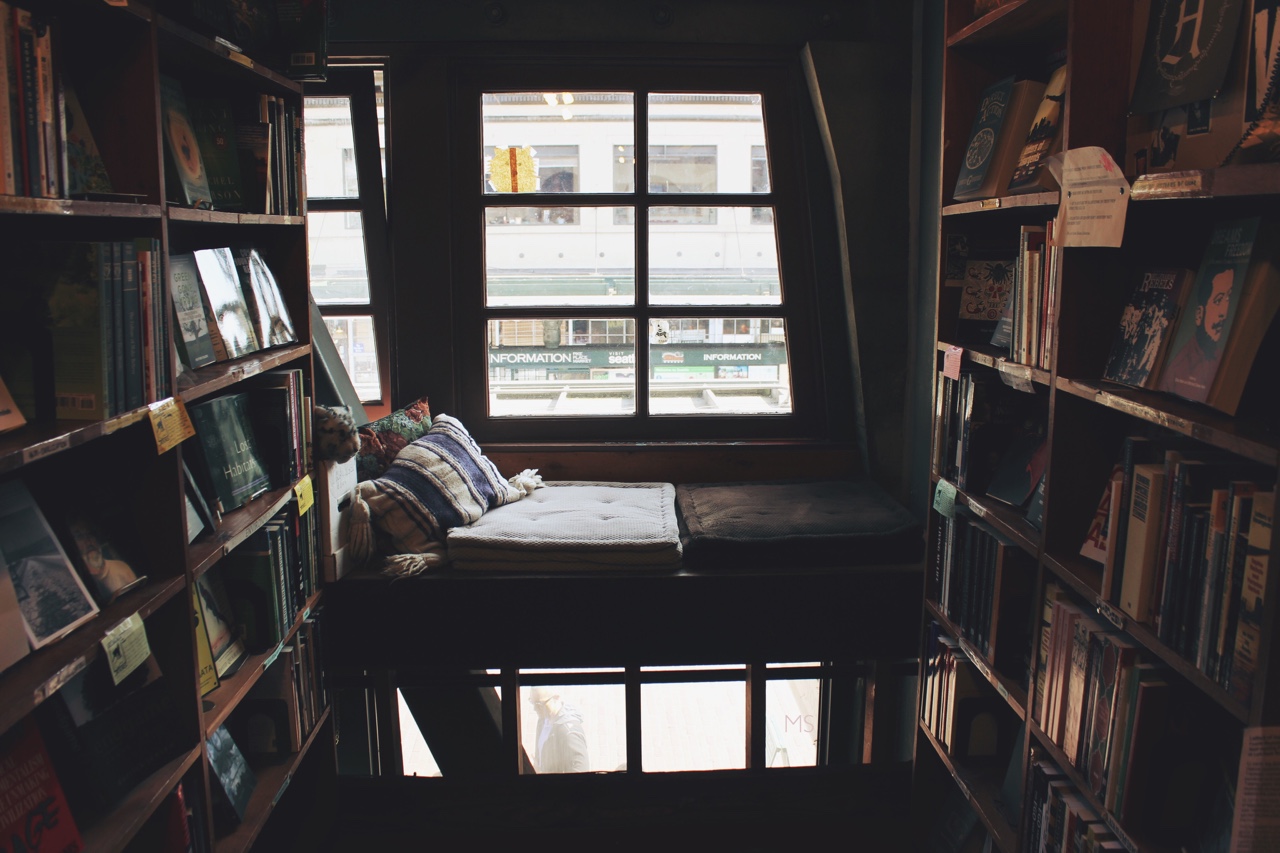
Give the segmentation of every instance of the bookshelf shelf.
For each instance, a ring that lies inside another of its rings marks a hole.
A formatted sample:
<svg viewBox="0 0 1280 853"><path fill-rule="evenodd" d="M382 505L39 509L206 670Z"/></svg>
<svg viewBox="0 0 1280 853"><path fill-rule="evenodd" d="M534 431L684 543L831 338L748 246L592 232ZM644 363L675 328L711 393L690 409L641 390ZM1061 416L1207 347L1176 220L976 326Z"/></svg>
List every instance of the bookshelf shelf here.
<svg viewBox="0 0 1280 853"><path fill-rule="evenodd" d="M260 352L231 361L212 364L179 377L179 395L185 403L190 404L232 387L245 380L270 370L288 366L309 357L311 353L311 344L295 344ZM186 382L193 384L184 384L183 376L187 377Z"/></svg>
<svg viewBox="0 0 1280 853"><path fill-rule="evenodd" d="M956 217L974 214L984 214L991 215L1000 212L1015 212L1022 213L1034 209L1049 209L1059 205L1059 192L1034 193L950 204L943 207L942 212L943 217Z"/></svg>
<svg viewBox="0 0 1280 853"><path fill-rule="evenodd" d="M959 16L960 21L970 21L948 37L947 46L953 48L981 46L985 47L1053 32L1065 26L1068 5L1066 0L1014 0L1004 3L973 21L971 12L966 11Z"/></svg>
<svg viewBox="0 0 1280 853"><path fill-rule="evenodd" d="M14 215L87 218L136 219L140 220L159 219L162 214L162 208L156 204L107 201L97 201L11 196L0 196L0 216Z"/></svg>
<svg viewBox="0 0 1280 853"><path fill-rule="evenodd" d="M1223 449L1261 464L1275 466L1280 458L1280 436L1259 424L1236 420L1195 404L1187 403L1166 395L1129 388L1080 381L1058 376L1056 382L1058 390Z"/></svg>
<svg viewBox="0 0 1280 853"><path fill-rule="evenodd" d="M1264 343L1235 417L1173 396L1102 381L1136 275L1147 270L1201 266L1215 223L1252 216L1273 217L1280 190L1280 162L1134 174L1128 160L1144 116L1129 116L1130 82L1147 28L1147 4L1078 0L1013 0L978 17L972 0L942 3L944 43L940 65L942 140L934 277L935 383L932 479L979 486L955 493L956 518L930 512L930 573L948 598L926 586L920 688L935 699L939 666L958 644L977 663L1004 660L1002 668L980 666L979 686L1002 699L1025 728L1023 754L1008 756L1030 783L1033 758L1046 757L1065 771L1071 785L1088 794L1088 780L1066 757L1108 747L1089 727L1106 710L1107 734L1139 732L1176 743L1178 731L1195 733L1180 752L1138 762L1126 783L1150 790L1176 771L1193 780L1237 778L1243 728L1276 724L1275 680L1280 677L1275 601L1280 597L1278 543L1250 544L1249 529L1251 496L1275 491L1280 457L1280 407L1260 377L1274 359ZM951 203L978 103L989 86L1012 75L1044 80L1064 61L1066 82L1059 118L1062 149L1101 146L1125 169L1132 199L1120 247L1062 247L1051 239L1062 213L1058 191ZM1003 347L966 346L960 381L944 375L952 346L962 335L962 295L981 295L956 286L960 264L1013 258L1018 251L1011 294L1032 294L1032 310L1017 316L1024 342L1052 341L1041 369L1011 363ZM1172 808L1174 792L1147 794L1125 806L1125 826L1090 794L1078 813L1106 828L1132 853L1164 853L1153 841L1184 830L1185 819L1225 845L1234 819L1205 790L1194 803ZM1007 599L1004 584L981 574L984 540L971 534L974 517L1031 557L1034 580L1028 600L1026 647L1003 633L979 656L971 622ZM988 461L1003 452L976 438L996 422L997 445L1018 419L1025 425L1028 443L1044 438L1044 480L1023 507L1009 507L985 495ZM921 725L916 752L918 807L925 833L941 775L955 780L988 825L988 816L970 794L970 776ZM1154 685L1101 706L1090 701L1104 651L1115 650L1114 685L1134 662L1151 671ZM1023 790L1023 819L1008 828L1012 841L990 832L996 847L1038 852L1041 839L1020 837L1043 807L1073 803L1054 787ZM1008 688L1026 682L1064 700L1051 737L1026 710L1034 698ZM1241 576L1244 561L1263 582L1259 617L1235 619L1253 600ZM996 378L1046 404L1023 410ZM1120 600L1152 611L1142 622L1127 617ZM1043 225L1049 238L1038 260L1030 238ZM1052 273L1041 281L1016 280L1037 267ZM1245 515L1238 530L1227 526L1228 509ZM1025 518L1032 501L1038 505L1034 527ZM1011 405L1017 413L1001 422L995 415ZM1039 313L1041 336L1026 323ZM1051 837L1055 851L1073 840ZM1257 336L1275 338L1275 324Z"/></svg>
<svg viewBox="0 0 1280 853"><path fill-rule="evenodd" d="M198 539L188 547L188 566L194 577L199 577L259 529L276 513L289 503L293 495L293 485L269 491L224 516L221 524L215 534Z"/></svg>
<svg viewBox="0 0 1280 853"><path fill-rule="evenodd" d="M6 701L0 704L0 728L7 730L58 690L71 677L85 669L101 651L101 642L110 631L132 614L146 619L185 590L185 580L181 577L165 580L153 580L102 610L97 617L62 640L33 652L5 672L3 684Z"/></svg>
<svg viewBox="0 0 1280 853"><path fill-rule="evenodd" d="M995 844L1002 853L1016 853L1016 832L999 808L997 801L999 786L999 769L994 767L985 768L979 771L955 763L944 746L922 722L918 727L921 736L928 741L992 837Z"/></svg>
<svg viewBox="0 0 1280 853"><path fill-rule="evenodd" d="M190 750L172 760L157 770L127 798L121 802L103 819L94 824L84 835L85 850L100 851L111 853L128 849L129 843L147 821L161 806L165 792L172 790L197 763L201 757L202 747L194 746Z"/></svg>
<svg viewBox="0 0 1280 853"><path fill-rule="evenodd" d="M257 781L246 811L246 818L235 831L216 840L216 853L241 853L252 848L267 820L292 782L302 760L314 748L316 738L323 732L329 732L332 710L327 708L304 743L300 752L282 756L276 760L257 764L253 767Z"/></svg>

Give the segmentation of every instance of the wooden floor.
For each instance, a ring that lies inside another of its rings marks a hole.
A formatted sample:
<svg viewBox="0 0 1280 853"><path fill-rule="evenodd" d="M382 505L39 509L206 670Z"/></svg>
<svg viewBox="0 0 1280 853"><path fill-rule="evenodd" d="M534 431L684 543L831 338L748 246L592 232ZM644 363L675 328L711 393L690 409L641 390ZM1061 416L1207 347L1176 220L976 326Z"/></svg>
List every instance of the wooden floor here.
<svg viewBox="0 0 1280 853"><path fill-rule="evenodd" d="M848 771L789 769L758 774L735 773L663 774L638 778L615 774L591 777L529 777L492 784L452 784L442 779L374 779L345 777L340 784L341 817L322 851L542 851L700 851L762 851L828 849L874 853L906 853L909 767L897 767L869 775L862 767Z"/></svg>

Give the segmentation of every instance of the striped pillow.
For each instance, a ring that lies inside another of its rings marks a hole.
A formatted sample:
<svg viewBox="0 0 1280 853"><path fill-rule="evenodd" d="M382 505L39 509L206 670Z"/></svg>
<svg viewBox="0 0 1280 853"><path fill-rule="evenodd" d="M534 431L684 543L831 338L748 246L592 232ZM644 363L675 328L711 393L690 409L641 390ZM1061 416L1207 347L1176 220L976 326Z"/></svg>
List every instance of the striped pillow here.
<svg viewBox="0 0 1280 853"><path fill-rule="evenodd" d="M403 449L381 477L360 483L356 490L368 504L371 522L380 535L379 550L392 554L419 554L444 541L448 529L475 522L489 509L519 500L524 493L509 484L479 447L461 422L444 413L434 417L430 430Z"/></svg>

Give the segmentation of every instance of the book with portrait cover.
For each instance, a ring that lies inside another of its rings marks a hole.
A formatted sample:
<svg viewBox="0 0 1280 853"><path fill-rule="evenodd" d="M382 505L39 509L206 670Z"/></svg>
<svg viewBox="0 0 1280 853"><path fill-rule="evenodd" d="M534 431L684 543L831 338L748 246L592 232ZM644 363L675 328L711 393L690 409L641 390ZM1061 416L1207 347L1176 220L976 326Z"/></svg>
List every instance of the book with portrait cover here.
<svg viewBox="0 0 1280 853"><path fill-rule="evenodd" d="M198 275L210 321L209 328L216 360L221 361L237 358L257 351L261 349L238 273L234 256L229 247L196 250L193 254L198 271Z"/></svg>
<svg viewBox="0 0 1280 853"><path fill-rule="evenodd" d="M174 337L182 361L190 368L195 369L216 361L207 317L205 313L198 269L192 253L175 253L169 257L169 277L176 321L180 334Z"/></svg>
<svg viewBox="0 0 1280 853"><path fill-rule="evenodd" d="M993 197L1005 191L1011 177L1033 117L1042 99L1046 87L1043 82L1008 77L993 84L983 91L978 102L968 142L962 156L962 160L953 195L955 201L960 202Z"/></svg>
<svg viewBox="0 0 1280 853"><path fill-rule="evenodd" d="M0 737L0 791L7 792L6 805L0 825L0 838L6 849L68 853L78 853L84 849L83 840L60 783L58 775L38 725L32 717L26 716Z"/></svg>
<svg viewBox="0 0 1280 853"><path fill-rule="evenodd" d="M243 291L248 300L255 332L262 347L271 347L296 342L297 338L290 315L275 277L258 250L251 247L238 247L233 252Z"/></svg>
<svg viewBox="0 0 1280 853"><path fill-rule="evenodd" d="M1040 104L1028 130L1007 188L1008 194L1017 194L1052 190L1057 188L1057 183L1049 172L1046 161L1061 148L1061 117L1066 85L1067 66L1063 64L1054 69L1047 84Z"/></svg>
<svg viewBox="0 0 1280 853"><path fill-rule="evenodd" d="M189 414L196 431L198 442L195 448L200 459L191 466L199 479L203 474L203 485L212 505L217 505L221 513L231 512L270 487L270 478L261 457L249 409L249 398L246 391L212 398L190 407Z"/></svg>
<svg viewBox="0 0 1280 853"><path fill-rule="evenodd" d="M1195 273L1189 268L1154 268L1143 271L1124 307L1103 374L1103 379L1132 387L1154 389L1158 380L1159 372Z"/></svg>
<svg viewBox="0 0 1280 853"><path fill-rule="evenodd" d="M1259 234L1269 234L1272 229L1264 229L1260 217L1220 221L1214 227L1169 348L1167 359L1161 371L1158 388L1195 402L1207 402L1233 335L1240 304L1247 294L1251 278L1267 287L1265 274L1274 280L1274 265L1265 257L1273 251L1274 240ZM1233 369L1243 367L1246 373L1253 353L1240 353L1233 363Z"/></svg>
<svg viewBox="0 0 1280 853"><path fill-rule="evenodd" d="M211 192L203 158L187 107L185 96L180 81L163 73L160 77L161 121L166 148L166 174L172 178L172 184L166 181L171 199L191 207L208 207L211 203Z"/></svg>
<svg viewBox="0 0 1280 853"><path fill-rule="evenodd" d="M215 571L202 574L196 581L197 603L200 608L199 616L208 637L216 678L221 679L234 673L245 659L247 652L241 640L230 600L220 574Z"/></svg>
<svg viewBox="0 0 1280 853"><path fill-rule="evenodd" d="M0 483L0 564L11 576L31 647L38 649L63 637L94 617L99 610L51 527L25 484L18 479Z"/></svg>
<svg viewBox="0 0 1280 853"><path fill-rule="evenodd" d="M146 575L139 575L131 563L120 551L106 533L102 523L86 511L78 509L69 513L65 522L73 553L85 575L91 582L98 601L105 606L146 581Z"/></svg>

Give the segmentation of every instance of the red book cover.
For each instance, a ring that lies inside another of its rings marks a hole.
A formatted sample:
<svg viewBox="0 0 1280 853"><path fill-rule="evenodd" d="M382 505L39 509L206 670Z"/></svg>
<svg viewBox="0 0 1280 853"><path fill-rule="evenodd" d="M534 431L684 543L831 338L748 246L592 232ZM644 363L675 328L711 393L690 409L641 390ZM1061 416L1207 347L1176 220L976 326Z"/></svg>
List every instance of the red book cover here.
<svg viewBox="0 0 1280 853"><path fill-rule="evenodd" d="M32 853L80 853L84 846L39 729L30 717L26 717L0 739L0 847Z"/></svg>

